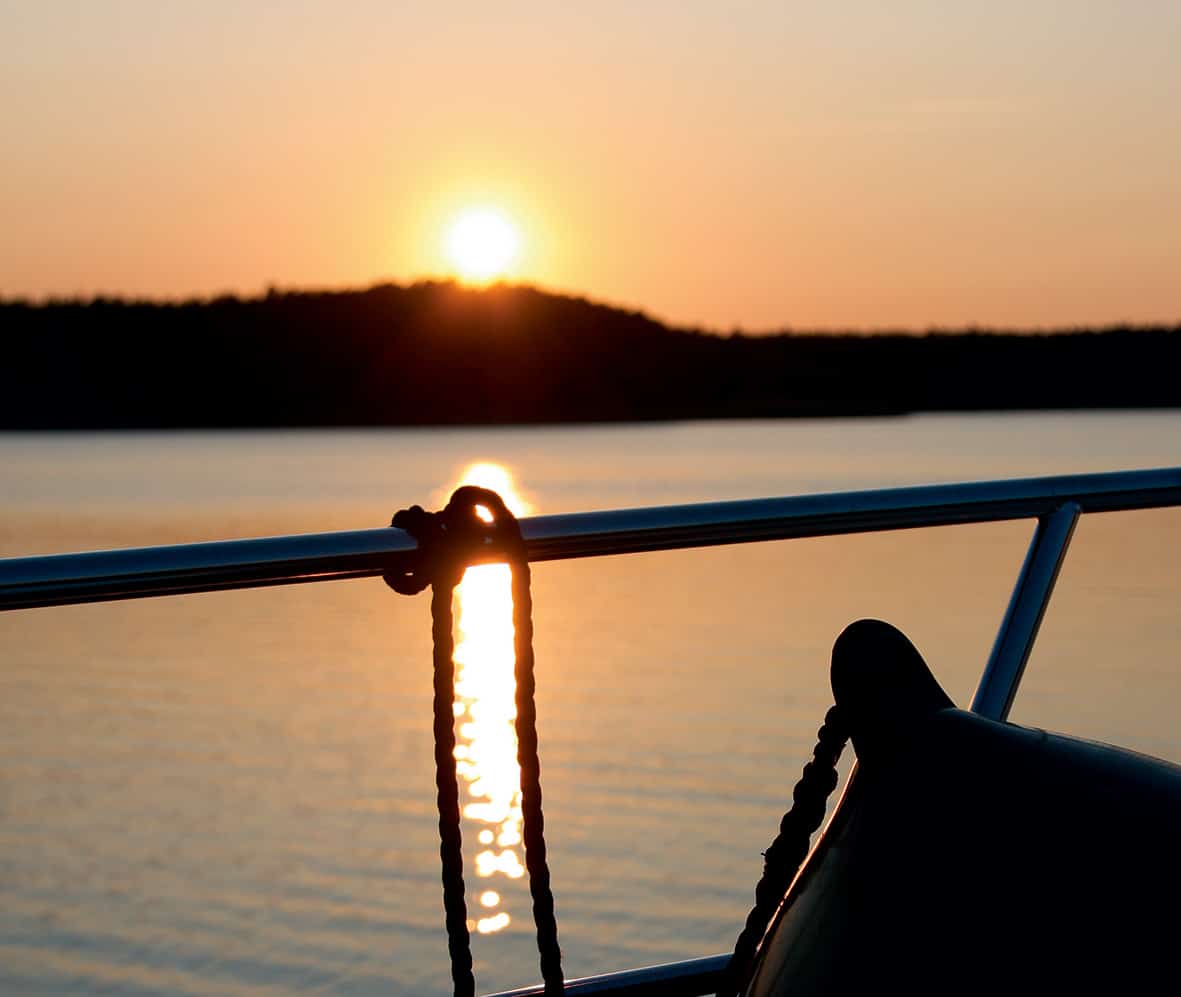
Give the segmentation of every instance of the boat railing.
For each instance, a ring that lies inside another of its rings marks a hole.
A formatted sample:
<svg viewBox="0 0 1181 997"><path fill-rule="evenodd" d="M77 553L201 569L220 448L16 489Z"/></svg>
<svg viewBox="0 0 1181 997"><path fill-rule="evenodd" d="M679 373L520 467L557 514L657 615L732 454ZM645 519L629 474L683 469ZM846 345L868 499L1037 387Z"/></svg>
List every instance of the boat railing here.
<svg viewBox="0 0 1181 997"><path fill-rule="evenodd" d="M520 522L530 562L949 525L1029 519L1037 521L1028 550L970 708L993 720L1006 720L1078 519L1083 514L1181 506L1181 468L1158 469L930 485L760 499L528 517ZM0 559L0 611L377 576L411 566L417 543L400 528L383 528ZM717 956L567 982L566 993L690 997L712 993L729 957ZM511 991L512 997L543 993L540 987Z"/></svg>

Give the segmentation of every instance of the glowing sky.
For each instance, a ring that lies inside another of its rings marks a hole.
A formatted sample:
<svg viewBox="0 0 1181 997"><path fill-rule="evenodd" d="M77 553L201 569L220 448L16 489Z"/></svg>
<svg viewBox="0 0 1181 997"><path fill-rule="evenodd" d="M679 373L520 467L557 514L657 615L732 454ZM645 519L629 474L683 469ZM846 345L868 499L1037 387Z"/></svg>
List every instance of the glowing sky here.
<svg viewBox="0 0 1181 997"><path fill-rule="evenodd" d="M711 327L1044 325L1181 319L1181 4L1175 0L855 3L464 3L97 0L0 0L0 295L107 293L162 296L409 280L451 272L444 239L449 221L470 205L494 206L517 224L522 237L511 277Z"/></svg>

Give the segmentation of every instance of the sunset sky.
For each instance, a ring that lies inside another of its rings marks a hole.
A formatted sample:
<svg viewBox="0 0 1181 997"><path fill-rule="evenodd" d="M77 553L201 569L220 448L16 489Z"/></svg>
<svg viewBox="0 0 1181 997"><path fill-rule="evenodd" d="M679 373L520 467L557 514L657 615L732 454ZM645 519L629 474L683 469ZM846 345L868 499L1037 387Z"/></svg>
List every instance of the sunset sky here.
<svg viewBox="0 0 1181 997"><path fill-rule="evenodd" d="M164 298L292 287L353 286L455 274L447 233L463 212L482 208L510 220L519 240L505 277L641 309L669 321L713 328L1015 326L1181 321L1181 4L1176 0L950 3L484 3L0 0L0 294L9 297L106 293Z"/></svg>

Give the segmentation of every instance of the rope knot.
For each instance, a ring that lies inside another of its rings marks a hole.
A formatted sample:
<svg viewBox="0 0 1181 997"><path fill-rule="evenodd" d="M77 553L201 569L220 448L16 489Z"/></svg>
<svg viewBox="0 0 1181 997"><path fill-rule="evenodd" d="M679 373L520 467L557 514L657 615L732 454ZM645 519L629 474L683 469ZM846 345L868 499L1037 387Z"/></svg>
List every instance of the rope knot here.
<svg viewBox="0 0 1181 997"><path fill-rule="evenodd" d="M382 575L387 584L399 594L414 595L433 585L455 587L469 563L499 555L508 560L523 560L523 542L518 523L499 495L492 490L474 486L462 486L454 491L444 509L431 513L416 505L398 511L391 520L391 526L405 530L418 542L418 555L413 565L400 571L389 570ZM483 509L489 518L481 515Z"/></svg>

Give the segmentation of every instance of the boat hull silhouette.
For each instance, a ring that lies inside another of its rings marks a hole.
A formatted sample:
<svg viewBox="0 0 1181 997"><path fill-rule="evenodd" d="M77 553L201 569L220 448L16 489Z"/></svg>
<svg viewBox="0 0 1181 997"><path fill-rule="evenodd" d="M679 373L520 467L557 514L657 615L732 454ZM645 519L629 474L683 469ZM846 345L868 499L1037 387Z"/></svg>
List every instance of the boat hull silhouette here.
<svg viewBox="0 0 1181 997"><path fill-rule="evenodd" d="M950 707L919 656L900 633L887 625L864 620L847 630L834 650L833 681L838 706L849 712L858 767L828 827L794 882L767 935L748 992L751 996L847 994L884 986L910 994L961 992L1123 992L1164 983L1175 974L1176 898L1181 882L1181 767L1134 752L988 719Z"/></svg>

